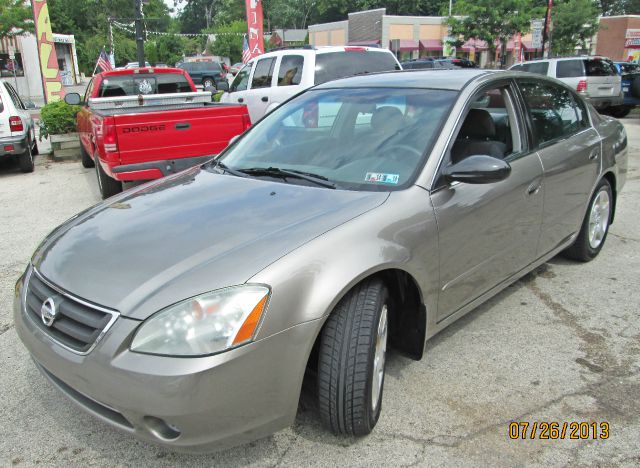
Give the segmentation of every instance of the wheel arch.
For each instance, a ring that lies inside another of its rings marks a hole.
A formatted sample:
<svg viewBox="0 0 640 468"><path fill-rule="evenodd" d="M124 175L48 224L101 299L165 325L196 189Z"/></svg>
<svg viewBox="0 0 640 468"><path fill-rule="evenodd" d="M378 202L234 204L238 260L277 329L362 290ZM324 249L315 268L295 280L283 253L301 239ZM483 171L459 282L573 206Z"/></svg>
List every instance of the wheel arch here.
<svg viewBox="0 0 640 468"><path fill-rule="evenodd" d="M353 282L349 284L333 302L331 311L323 317L325 322L339 302L356 287L364 282L379 278L386 286L393 301L390 305L389 324L389 337L391 346L402 354L414 360L420 360L423 355L426 338L427 312L422 293L417 281L408 271L395 267L389 267L378 270L364 273ZM319 328L307 362L307 368L315 371L317 367L318 348L322 333L323 326Z"/></svg>

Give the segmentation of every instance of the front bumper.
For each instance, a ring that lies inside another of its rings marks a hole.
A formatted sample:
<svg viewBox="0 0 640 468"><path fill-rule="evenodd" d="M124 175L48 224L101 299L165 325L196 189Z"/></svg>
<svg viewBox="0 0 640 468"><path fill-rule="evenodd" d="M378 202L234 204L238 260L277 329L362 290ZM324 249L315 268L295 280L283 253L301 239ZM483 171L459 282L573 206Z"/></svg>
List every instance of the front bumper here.
<svg viewBox="0 0 640 468"><path fill-rule="evenodd" d="M215 154L197 157L173 159L174 160L163 160L123 165L118 165L110 168L115 179L122 181L147 180L151 180L179 172L195 166L200 165L214 158Z"/></svg>
<svg viewBox="0 0 640 468"><path fill-rule="evenodd" d="M141 322L120 316L104 337L89 354L79 355L58 345L24 313L22 304L23 278L16 285L14 304L14 320L17 333L43 374L58 388L82 408L110 425L146 441L162 445L176 451L205 452L226 448L261 438L290 425L294 420L308 355L321 325L320 321L307 322L261 340L217 355L197 358L178 358L146 355L129 351L129 343Z"/></svg>
<svg viewBox="0 0 640 468"><path fill-rule="evenodd" d="M16 155L23 154L27 149L27 136L22 136L20 137L10 137L0 138L0 156Z"/></svg>

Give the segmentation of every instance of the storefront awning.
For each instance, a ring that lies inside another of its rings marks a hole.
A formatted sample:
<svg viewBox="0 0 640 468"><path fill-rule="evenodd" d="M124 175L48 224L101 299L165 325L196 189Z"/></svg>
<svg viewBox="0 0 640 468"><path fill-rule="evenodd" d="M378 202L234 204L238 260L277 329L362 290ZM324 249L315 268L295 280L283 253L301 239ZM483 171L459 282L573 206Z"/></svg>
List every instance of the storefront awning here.
<svg viewBox="0 0 640 468"><path fill-rule="evenodd" d="M474 39L470 39L464 43L461 47L461 50L465 52L470 52L473 50L483 49L487 49L488 48L486 42L481 40Z"/></svg>
<svg viewBox="0 0 640 468"><path fill-rule="evenodd" d="M422 50L441 50L442 48L442 41L438 39L423 39L419 41L419 48Z"/></svg>
<svg viewBox="0 0 640 468"><path fill-rule="evenodd" d="M407 52L414 51L419 49L418 41L412 40L402 39L398 42L400 43L397 51L402 52ZM389 49L394 52L396 51L393 41L390 40Z"/></svg>

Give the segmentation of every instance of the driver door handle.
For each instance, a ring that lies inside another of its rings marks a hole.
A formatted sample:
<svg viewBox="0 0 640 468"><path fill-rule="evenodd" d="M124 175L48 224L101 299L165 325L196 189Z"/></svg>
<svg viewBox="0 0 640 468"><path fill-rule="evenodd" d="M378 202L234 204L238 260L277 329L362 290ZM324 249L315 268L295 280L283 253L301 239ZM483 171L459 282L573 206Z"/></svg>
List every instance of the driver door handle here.
<svg viewBox="0 0 640 468"><path fill-rule="evenodd" d="M599 148L595 148L590 152L589 157L590 160L594 160L598 158L599 154Z"/></svg>
<svg viewBox="0 0 640 468"><path fill-rule="evenodd" d="M268 97L266 96L264 96L260 99L264 102L268 102Z"/></svg>
<svg viewBox="0 0 640 468"><path fill-rule="evenodd" d="M527 195L530 196L536 195L539 192L542 185L542 182L538 181L535 181L529 185L526 192Z"/></svg>

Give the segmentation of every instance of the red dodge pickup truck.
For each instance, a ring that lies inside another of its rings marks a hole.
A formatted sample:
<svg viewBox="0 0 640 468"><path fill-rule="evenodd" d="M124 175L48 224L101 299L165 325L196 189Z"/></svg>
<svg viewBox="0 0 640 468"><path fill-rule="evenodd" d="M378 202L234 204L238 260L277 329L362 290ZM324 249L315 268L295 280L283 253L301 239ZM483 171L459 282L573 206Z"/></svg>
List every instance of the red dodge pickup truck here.
<svg viewBox="0 0 640 468"><path fill-rule="evenodd" d="M82 109L77 116L83 167L95 167L102 197L106 198L122 191L122 181L148 180L158 178L204 162L223 150L233 137L240 134L251 125L246 106L211 103L211 92L197 92L194 84L189 75L179 68L140 68L108 71L95 75L88 86L83 100L75 93L66 94L65 100L71 104L82 104Z"/></svg>

